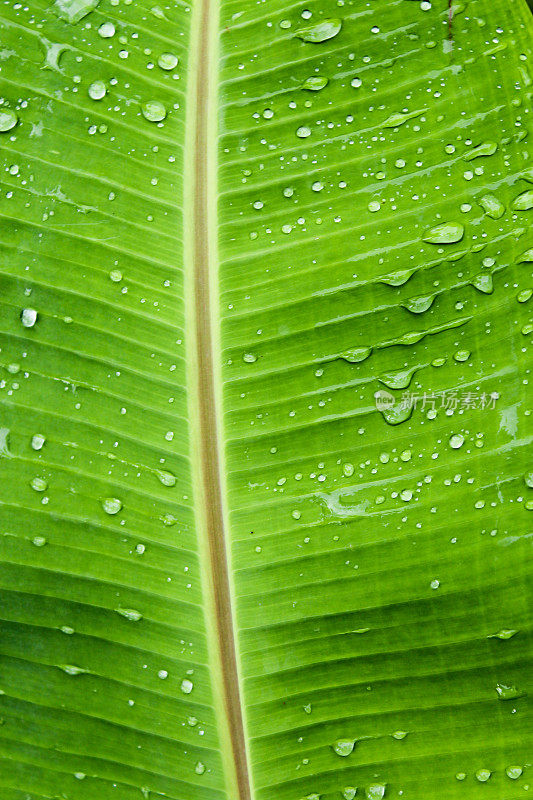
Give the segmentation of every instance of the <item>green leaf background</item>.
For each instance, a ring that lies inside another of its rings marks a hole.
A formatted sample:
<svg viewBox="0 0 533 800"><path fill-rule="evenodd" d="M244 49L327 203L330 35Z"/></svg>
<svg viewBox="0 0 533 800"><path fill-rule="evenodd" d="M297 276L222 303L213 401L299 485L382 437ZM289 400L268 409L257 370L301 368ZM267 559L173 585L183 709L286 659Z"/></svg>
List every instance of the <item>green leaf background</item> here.
<svg viewBox="0 0 533 800"><path fill-rule="evenodd" d="M531 717L530 573L532 481L530 400L532 167L529 158L531 15L524 0L370 0L170 2L132 0L4 2L0 15L0 137L3 177L0 202L0 797L4 800L302 800L403 798L410 800L520 800L530 795ZM235 733L227 718L211 568L202 456L196 323L205 314L211 329L218 437L227 555L250 791L237 786L234 763ZM200 306L195 292L196 160L200 132L207 137L210 307ZM208 94L206 130L198 131L197 103ZM378 390L393 395L393 407L376 408ZM199 43L210 28L208 64ZM405 391L418 399L406 407Z"/></svg>

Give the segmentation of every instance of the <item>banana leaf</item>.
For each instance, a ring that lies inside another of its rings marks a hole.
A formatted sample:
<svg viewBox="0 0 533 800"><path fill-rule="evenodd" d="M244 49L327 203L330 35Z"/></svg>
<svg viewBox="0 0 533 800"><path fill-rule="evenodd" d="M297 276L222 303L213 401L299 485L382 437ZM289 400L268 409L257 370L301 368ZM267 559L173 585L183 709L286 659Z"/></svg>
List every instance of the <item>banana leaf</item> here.
<svg viewBox="0 0 533 800"><path fill-rule="evenodd" d="M521 800L531 794L531 523L533 478L530 373L533 174L530 147L532 22L527 0L310 0L309 4L243 0L36 0L3 4L0 14L0 138L2 166L0 245L0 799L5 800L389 800Z"/></svg>

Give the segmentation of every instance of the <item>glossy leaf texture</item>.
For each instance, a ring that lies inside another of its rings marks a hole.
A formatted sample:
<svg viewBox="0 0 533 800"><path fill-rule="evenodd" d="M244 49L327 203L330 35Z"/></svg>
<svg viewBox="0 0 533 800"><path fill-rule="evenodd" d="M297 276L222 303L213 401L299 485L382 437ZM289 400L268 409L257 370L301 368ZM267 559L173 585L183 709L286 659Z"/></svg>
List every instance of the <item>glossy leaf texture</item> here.
<svg viewBox="0 0 533 800"><path fill-rule="evenodd" d="M0 13L0 139L3 163L0 287L0 796L6 800L155 800L236 800L221 688L197 442L194 317L191 233L198 28L206 7L219 28L219 49L209 55L217 123L206 131L219 162L211 180L212 228L213 337L228 558L252 800L389 800L518 800L530 796L531 716L530 566L532 491L530 392L532 171L529 142L532 18L523 0L392 0L285 2L140 3L123 0L37 0L30 5L5 3Z"/></svg>

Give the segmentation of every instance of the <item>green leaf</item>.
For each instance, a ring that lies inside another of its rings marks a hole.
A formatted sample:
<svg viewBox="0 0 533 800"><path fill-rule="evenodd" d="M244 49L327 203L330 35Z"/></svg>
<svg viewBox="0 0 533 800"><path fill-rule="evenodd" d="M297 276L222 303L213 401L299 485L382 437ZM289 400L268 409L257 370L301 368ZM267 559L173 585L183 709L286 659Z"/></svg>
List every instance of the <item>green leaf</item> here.
<svg viewBox="0 0 533 800"><path fill-rule="evenodd" d="M3 5L0 14L0 134L3 182L0 205L0 796L4 800L389 800L522 800L531 786L531 634L529 583L533 478L530 405L531 283L531 157L528 135L532 22L525 0L336 2L302 5L208 0L159 4L112 0L38 0Z"/></svg>

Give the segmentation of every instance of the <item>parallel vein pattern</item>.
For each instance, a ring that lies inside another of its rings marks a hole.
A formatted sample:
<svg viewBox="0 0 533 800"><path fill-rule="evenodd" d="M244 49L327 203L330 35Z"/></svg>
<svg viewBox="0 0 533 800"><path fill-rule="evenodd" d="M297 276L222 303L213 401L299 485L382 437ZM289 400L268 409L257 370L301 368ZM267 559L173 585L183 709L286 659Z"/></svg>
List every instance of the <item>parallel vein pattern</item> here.
<svg viewBox="0 0 533 800"><path fill-rule="evenodd" d="M212 693L200 560L195 521L195 494L191 473L184 292L183 203L184 138L189 58L195 59L190 40L191 10L186 4L76 3L83 13L79 21L64 19L76 4L65 0L57 3L5 4L1 12L0 119L3 169L0 294L0 598L0 796L5 800L60 798L67 800L156 798L222 800L226 797Z"/></svg>
<svg viewBox="0 0 533 800"><path fill-rule="evenodd" d="M220 279L229 498L240 648L255 800L366 798L517 800L528 795L531 722L525 712L531 681L527 579L532 507L528 455L531 439L528 345L532 330L529 316L531 243L528 225L532 198L528 140L531 22L525 4L481 1L466 3L389 1L244 4L222 2L222 128L219 153Z"/></svg>

